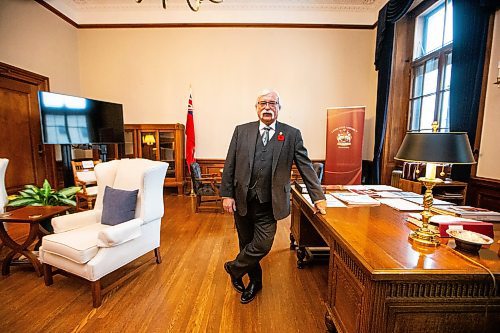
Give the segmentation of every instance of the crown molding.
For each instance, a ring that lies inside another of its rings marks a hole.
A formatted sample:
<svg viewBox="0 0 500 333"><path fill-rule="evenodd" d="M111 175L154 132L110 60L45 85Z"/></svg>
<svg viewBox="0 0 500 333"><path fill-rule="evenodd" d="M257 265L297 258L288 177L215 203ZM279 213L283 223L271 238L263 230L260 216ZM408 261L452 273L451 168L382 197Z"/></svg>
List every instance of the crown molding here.
<svg viewBox="0 0 500 333"><path fill-rule="evenodd" d="M184 0L168 0L166 10L162 8L160 0L150 0L139 4L132 0L34 0L77 28L99 28L198 27L283 27L344 29L371 29L375 27L379 9L385 4L386 0L285 0L276 1L252 0L227 0L219 5L205 0L199 12L191 12Z"/></svg>

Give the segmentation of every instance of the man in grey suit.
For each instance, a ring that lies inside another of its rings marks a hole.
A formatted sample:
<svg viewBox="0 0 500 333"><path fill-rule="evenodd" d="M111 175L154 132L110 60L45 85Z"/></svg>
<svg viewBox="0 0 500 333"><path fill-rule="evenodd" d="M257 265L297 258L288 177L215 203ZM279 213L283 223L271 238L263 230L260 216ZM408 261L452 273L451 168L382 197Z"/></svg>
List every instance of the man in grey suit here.
<svg viewBox="0 0 500 333"><path fill-rule="evenodd" d="M270 251L276 231L276 222L290 215L290 179L292 163L295 163L314 203L316 211L326 214L326 202L320 183L309 159L299 130L288 125L276 121L281 108L279 95L276 91L266 90L259 95L255 106L259 120L245 124L236 127L229 147L222 177L221 192L224 210L233 213L238 234L240 252L235 259L224 264L224 268L230 276L233 287L241 294L241 303L249 303L262 288L262 270L259 262ZM246 288L241 279L245 274L249 275L250 283Z"/></svg>

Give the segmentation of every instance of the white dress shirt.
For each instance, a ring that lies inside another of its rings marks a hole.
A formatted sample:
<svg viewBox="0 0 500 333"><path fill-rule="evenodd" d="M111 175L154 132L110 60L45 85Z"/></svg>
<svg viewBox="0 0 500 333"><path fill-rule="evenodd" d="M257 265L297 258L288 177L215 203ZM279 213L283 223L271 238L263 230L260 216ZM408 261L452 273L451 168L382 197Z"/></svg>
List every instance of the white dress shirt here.
<svg viewBox="0 0 500 333"><path fill-rule="evenodd" d="M276 121L275 121L270 125L269 126L265 124L261 121L259 123L259 130L261 137L262 137L265 130L264 129L265 127L269 127L271 128L269 131L269 142L275 133Z"/></svg>

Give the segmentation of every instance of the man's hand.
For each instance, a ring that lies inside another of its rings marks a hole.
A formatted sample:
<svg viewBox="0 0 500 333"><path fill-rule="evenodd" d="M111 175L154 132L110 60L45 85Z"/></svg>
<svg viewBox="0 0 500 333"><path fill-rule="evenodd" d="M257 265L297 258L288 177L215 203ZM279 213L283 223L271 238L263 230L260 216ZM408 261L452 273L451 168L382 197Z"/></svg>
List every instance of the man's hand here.
<svg viewBox="0 0 500 333"><path fill-rule="evenodd" d="M315 214L318 212L322 214L322 215L326 215L326 211L327 205L326 200L319 200L314 203L315 210L314 212Z"/></svg>
<svg viewBox="0 0 500 333"><path fill-rule="evenodd" d="M229 213L233 213L236 211L236 207L235 200L232 198L223 198L223 210Z"/></svg>

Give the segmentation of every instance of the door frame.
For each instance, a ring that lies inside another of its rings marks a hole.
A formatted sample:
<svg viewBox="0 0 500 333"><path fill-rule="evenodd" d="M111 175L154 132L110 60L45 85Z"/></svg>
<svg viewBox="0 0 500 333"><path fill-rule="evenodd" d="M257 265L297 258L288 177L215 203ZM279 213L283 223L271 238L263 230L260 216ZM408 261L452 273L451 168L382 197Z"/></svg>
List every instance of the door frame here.
<svg viewBox="0 0 500 333"><path fill-rule="evenodd" d="M37 161L35 169L35 177L37 185L42 185L44 178L45 176L53 187L57 187L58 181L56 170L55 157L55 150L53 145L45 145L42 143L40 122L38 94L30 94L30 110L29 117L30 139L32 146L32 158ZM17 81L31 85L38 90L49 91L49 78L5 63L0 62L0 77ZM16 187L7 187L8 193L13 193L21 189ZM16 144L14 142L6 144ZM38 165L43 162L42 166Z"/></svg>

